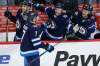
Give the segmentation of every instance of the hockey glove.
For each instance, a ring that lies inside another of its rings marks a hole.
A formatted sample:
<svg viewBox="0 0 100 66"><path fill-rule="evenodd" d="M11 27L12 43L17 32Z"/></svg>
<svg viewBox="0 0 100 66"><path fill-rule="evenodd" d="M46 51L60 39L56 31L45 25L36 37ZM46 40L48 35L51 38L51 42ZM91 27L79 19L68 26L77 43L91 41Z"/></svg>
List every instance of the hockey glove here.
<svg viewBox="0 0 100 66"><path fill-rule="evenodd" d="M9 17L13 14L11 12L7 10L8 11L5 11L4 15L5 17Z"/></svg>
<svg viewBox="0 0 100 66"><path fill-rule="evenodd" d="M79 25L77 23L73 28L73 29L75 33L79 31Z"/></svg>
<svg viewBox="0 0 100 66"><path fill-rule="evenodd" d="M51 52L55 49L54 48L52 45L48 44L45 45L45 50L49 51L47 52Z"/></svg>

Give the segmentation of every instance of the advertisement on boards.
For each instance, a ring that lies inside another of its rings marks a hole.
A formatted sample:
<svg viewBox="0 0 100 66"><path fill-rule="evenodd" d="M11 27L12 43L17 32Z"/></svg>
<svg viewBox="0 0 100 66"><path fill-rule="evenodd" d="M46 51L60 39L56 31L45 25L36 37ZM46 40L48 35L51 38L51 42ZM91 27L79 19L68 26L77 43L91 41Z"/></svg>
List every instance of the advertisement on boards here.
<svg viewBox="0 0 100 66"><path fill-rule="evenodd" d="M0 66L100 66L100 0L0 0Z"/></svg>
<svg viewBox="0 0 100 66"><path fill-rule="evenodd" d="M53 47L55 47L53 52L49 53L50 52L46 52L45 51L44 49L39 49L40 55L41 55L40 58L40 66L99 66L100 64L100 43L99 41L95 41L93 42L68 42L54 43L50 43L50 44L55 46ZM22 56L20 54L20 44L12 44L8 45L0 45L0 66L24 66L24 60ZM32 62L36 61L37 60L33 60ZM44 52L45 52L46 53L42 54Z"/></svg>

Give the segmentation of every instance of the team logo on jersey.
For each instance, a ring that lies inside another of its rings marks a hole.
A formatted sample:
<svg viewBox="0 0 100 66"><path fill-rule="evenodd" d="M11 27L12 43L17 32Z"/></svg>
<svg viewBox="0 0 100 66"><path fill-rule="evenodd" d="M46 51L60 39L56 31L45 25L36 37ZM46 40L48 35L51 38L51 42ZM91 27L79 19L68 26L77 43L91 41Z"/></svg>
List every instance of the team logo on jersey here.
<svg viewBox="0 0 100 66"><path fill-rule="evenodd" d="M18 19L16 22L16 28L19 29L21 25L21 24Z"/></svg>
<svg viewBox="0 0 100 66"><path fill-rule="evenodd" d="M25 25L23 26L24 30L27 30L29 28Z"/></svg>
<svg viewBox="0 0 100 66"><path fill-rule="evenodd" d="M65 18L69 17L67 15L63 15L64 19Z"/></svg>
<svg viewBox="0 0 100 66"><path fill-rule="evenodd" d="M86 33L86 29L85 28L81 26L79 29L79 32L83 35L87 34Z"/></svg>

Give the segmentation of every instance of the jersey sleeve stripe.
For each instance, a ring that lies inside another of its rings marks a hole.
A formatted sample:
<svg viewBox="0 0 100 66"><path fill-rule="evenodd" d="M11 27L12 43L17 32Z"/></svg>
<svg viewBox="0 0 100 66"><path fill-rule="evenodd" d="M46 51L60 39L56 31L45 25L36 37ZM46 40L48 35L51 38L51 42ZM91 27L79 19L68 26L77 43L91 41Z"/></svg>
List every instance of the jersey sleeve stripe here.
<svg viewBox="0 0 100 66"><path fill-rule="evenodd" d="M36 46L41 45L41 40L40 42L34 43L33 46Z"/></svg>
<svg viewBox="0 0 100 66"><path fill-rule="evenodd" d="M29 51L24 51L26 52L21 51L20 53L23 57L24 56L26 55L26 56L31 54L35 54L39 51L37 50L31 50Z"/></svg>
<svg viewBox="0 0 100 66"><path fill-rule="evenodd" d="M45 29L45 33L48 34L46 35L53 39L58 40L63 39L63 36L57 37L50 34L47 30L48 29Z"/></svg>
<svg viewBox="0 0 100 66"><path fill-rule="evenodd" d="M94 28L96 26L94 25L91 26L91 27L88 28Z"/></svg>
<svg viewBox="0 0 100 66"><path fill-rule="evenodd" d="M32 42L39 41L41 39L39 37L37 38L32 39Z"/></svg>

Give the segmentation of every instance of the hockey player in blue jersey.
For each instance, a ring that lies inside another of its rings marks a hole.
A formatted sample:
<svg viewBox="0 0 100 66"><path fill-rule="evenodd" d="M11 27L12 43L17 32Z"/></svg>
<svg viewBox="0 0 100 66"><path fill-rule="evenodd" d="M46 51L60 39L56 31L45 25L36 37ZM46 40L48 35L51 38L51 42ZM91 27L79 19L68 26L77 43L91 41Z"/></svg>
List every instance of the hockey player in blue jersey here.
<svg viewBox="0 0 100 66"><path fill-rule="evenodd" d="M77 36L82 39L86 40L87 39L91 39L91 35L94 31L95 33L96 26L96 22L95 18L92 13L92 9L94 9L89 5L85 5L83 8L81 16L83 17L79 18L78 19L79 15L75 17L77 17L77 23L73 29L74 29L76 36Z"/></svg>
<svg viewBox="0 0 100 66"><path fill-rule="evenodd" d="M38 59L33 62L30 62L33 60L37 58L38 57L39 57L39 53L38 49L41 48L42 48L48 51L49 52L53 51L54 49L54 47L53 46L48 44L44 44L41 40L41 36L42 30L43 32L45 27L43 25L39 25L39 27L36 23L39 18L37 15L38 14L30 14L33 15L29 18L31 18L32 22L27 23L24 27L24 31L23 38L21 42L21 53L20 51L21 54L24 58L24 66L40 66L40 58L38 58Z"/></svg>
<svg viewBox="0 0 100 66"><path fill-rule="evenodd" d="M53 40L57 40L64 39L66 33L67 31L67 35L70 34L71 32L71 29L70 29L72 25L70 18L64 13L63 7L64 7L62 3L57 3L55 7L49 6L45 7L44 5L44 11L45 11L49 18L49 23L52 25L51 28L46 29L45 32L46 30L46 35L47 35L49 39ZM38 3L37 6L38 7L40 7ZM36 7L36 6L35 5L35 7ZM47 38L46 37L46 39L47 39ZM69 33L69 32L70 32L70 33Z"/></svg>
<svg viewBox="0 0 100 66"><path fill-rule="evenodd" d="M16 25L16 34L14 38L14 41L20 41L22 37L23 33L23 27L26 23L28 19L30 13L31 13L30 9L31 11L31 3L29 3L25 1L25 2L22 3L21 9L18 10L16 16L12 15L12 13L11 12L7 10L5 13L5 18L6 16L9 20L10 18L10 21L14 22Z"/></svg>

